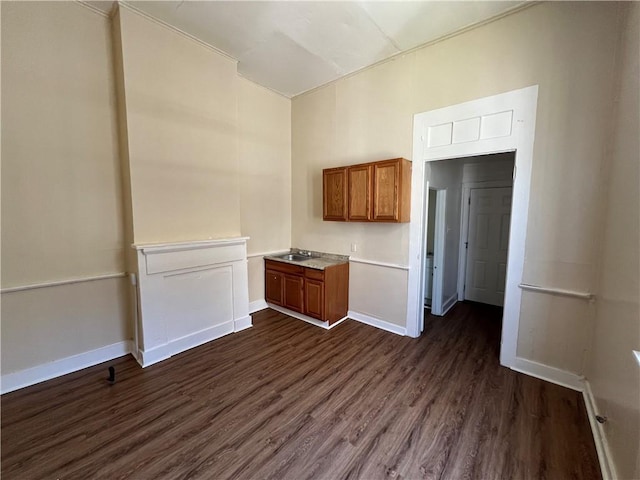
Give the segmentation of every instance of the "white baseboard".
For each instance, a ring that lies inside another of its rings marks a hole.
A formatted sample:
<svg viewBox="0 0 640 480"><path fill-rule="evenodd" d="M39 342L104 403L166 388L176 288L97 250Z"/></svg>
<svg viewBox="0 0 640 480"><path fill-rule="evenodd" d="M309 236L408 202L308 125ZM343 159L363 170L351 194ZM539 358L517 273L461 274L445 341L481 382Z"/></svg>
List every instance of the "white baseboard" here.
<svg viewBox="0 0 640 480"><path fill-rule="evenodd" d="M446 315L451 308L453 308L458 301L458 297L457 292L451 296L443 302L442 309L443 311L442 316Z"/></svg>
<svg viewBox="0 0 640 480"><path fill-rule="evenodd" d="M13 373L2 375L0 382L0 390L2 394L10 392L61 376L111 360L131 353L132 349L132 341L123 341L96 349L50 362Z"/></svg>
<svg viewBox="0 0 640 480"><path fill-rule="evenodd" d="M346 316L331 324L316 319L300 313L269 303L266 305L270 308L279 312L298 319L327 330L334 328L348 318Z"/></svg>
<svg viewBox="0 0 640 480"><path fill-rule="evenodd" d="M399 335L406 336L406 328L394 324L363 313L353 311L349 310L348 313L349 318L368 325Z"/></svg>
<svg viewBox="0 0 640 480"><path fill-rule="evenodd" d="M567 388L578 391L583 391L584 387L584 377L570 372L529 360L517 356L515 360L515 365L510 366L511 369Z"/></svg>
<svg viewBox="0 0 640 480"><path fill-rule="evenodd" d="M264 299L260 299L249 303L249 314L251 314L264 309L268 308L269 306L265 300Z"/></svg>
<svg viewBox="0 0 640 480"><path fill-rule="evenodd" d="M611 480L618 478L612 456L610 451L605 432L602 425L595 418L598 413L597 405L590 386L589 382L585 380L584 383L583 395L592 432L600 465L603 480Z"/></svg>
<svg viewBox="0 0 640 480"><path fill-rule="evenodd" d="M238 332L252 327L252 318L250 315L246 315L248 316L238 319L234 320L234 332Z"/></svg>
<svg viewBox="0 0 640 480"><path fill-rule="evenodd" d="M229 321L222 324L199 331L171 341L167 343L148 350L139 350L138 361L142 367L147 367L154 364L190 349L194 348L208 342L234 332L234 321Z"/></svg>

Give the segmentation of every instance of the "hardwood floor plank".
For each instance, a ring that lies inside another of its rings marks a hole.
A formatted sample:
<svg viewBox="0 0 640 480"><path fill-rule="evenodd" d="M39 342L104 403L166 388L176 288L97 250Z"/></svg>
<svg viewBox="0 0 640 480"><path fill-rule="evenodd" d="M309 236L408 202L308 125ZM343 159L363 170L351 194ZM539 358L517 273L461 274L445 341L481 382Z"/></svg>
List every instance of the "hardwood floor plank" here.
<svg viewBox="0 0 640 480"><path fill-rule="evenodd" d="M254 327L201 346L142 370L129 356L2 396L1 474L3 479L75 478L136 479L386 479L601 478L583 399L579 393L499 367L500 308L461 302L444 318L428 316L423 336L417 339L402 337L349 320L329 332L268 309L254 315ZM110 386L106 381L108 365L115 365L117 382Z"/></svg>

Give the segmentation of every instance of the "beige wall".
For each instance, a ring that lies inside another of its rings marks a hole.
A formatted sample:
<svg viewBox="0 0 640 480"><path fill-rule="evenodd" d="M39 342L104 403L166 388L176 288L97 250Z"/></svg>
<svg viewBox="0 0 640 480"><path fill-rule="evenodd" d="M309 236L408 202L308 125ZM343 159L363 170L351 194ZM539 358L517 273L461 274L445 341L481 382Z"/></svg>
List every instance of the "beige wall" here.
<svg viewBox="0 0 640 480"><path fill-rule="evenodd" d="M124 271L122 210L116 128L109 20L75 3L40 3L2 2L2 288L93 276ZM122 278L2 294L2 375L125 340L132 336L128 325L126 280Z"/></svg>
<svg viewBox="0 0 640 480"><path fill-rule="evenodd" d="M109 20L73 3L36 3L2 2L2 287L6 287L123 271L123 240L121 214L120 171L118 160Z"/></svg>
<svg viewBox="0 0 640 480"><path fill-rule="evenodd" d="M406 302L402 303L395 295L406 295L407 285L407 271L402 269L352 262L351 261L349 275L349 310L372 317L404 328L406 324Z"/></svg>
<svg viewBox="0 0 640 480"><path fill-rule="evenodd" d="M238 184L237 99L236 62L191 39L125 8L120 8L119 16L122 54L133 220L134 243L166 242L237 236L241 234L239 188Z"/></svg>
<svg viewBox="0 0 640 480"><path fill-rule="evenodd" d="M596 401L598 413L609 418L603 426L616 465L618 478L640 478L640 367L631 354L632 349L640 350L640 221L638 210L640 203L640 145L639 141L640 123L640 65L640 3L629 3L629 10L625 13L624 44L618 53L621 63L619 84L616 90L617 108L612 124L613 140L603 173L604 180L609 176L605 219L603 226L604 236L600 261L600 272L592 350L587 375Z"/></svg>
<svg viewBox="0 0 640 480"><path fill-rule="evenodd" d="M619 20L619 4L604 2L550 2L539 4L489 24L397 58L293 99L292 112L292 243L303 248L327 250L348 255L350 243L358 243L357 256L374 261L408 264L408 226L323 222L321 215L321 168L399 156L411 158L413 114L537 84L539 91L524 282L568 289L593 290L596 285L597 242L600 220L594 213L603 200L599 185L604 151L608 139L615 50ZM569 335L562 345L548 341L558 332L589 330L591 322L582 305L568 306L563 317L545 323L549 299L539 294L525 293L518 355L577 373L584 372L585 338ZM370 313L381 318L391 308L395 319L406 310L406 286L400 284L388 291L386 309ZM367 285L357 287L363 298L351 297L352 302L365 306L371 299ZM364 282L380 283L373 272Z"/></svg>
<svg viewBox="0 0 640 480"><path fill-rule="evenodd" d="M245 79L238 78L238 124L240 180L240 210L242 235L250 237L248 242L249 266L249 300L254 301L264 299L264 262L261 253L285 250L291 246L291 101Z"/></svg>
<svg viewBox="0 0 640 480"><path fill-rule="evenodd" d="M2 375L15 372L117 343L132 338L132 330L129 318L128 296L130 287L127 280L122 278L109 279L14 292L2 295L2 348L1 353Z"/></svg>
<svg viewBox="0 0 640 480"><path fill-rule="evenodd" d="M289 100L237 76L235 61L124 7L112 21L75 2L2 3L2 288L134 270L124 259L132 242L175 241L249 235L249 254L290 247L290 148L291 120ZM2 294L2 375L18 371L132 338L128 279L118 278ZM251 300L263 298L261 257L250 259Z"/></svg>

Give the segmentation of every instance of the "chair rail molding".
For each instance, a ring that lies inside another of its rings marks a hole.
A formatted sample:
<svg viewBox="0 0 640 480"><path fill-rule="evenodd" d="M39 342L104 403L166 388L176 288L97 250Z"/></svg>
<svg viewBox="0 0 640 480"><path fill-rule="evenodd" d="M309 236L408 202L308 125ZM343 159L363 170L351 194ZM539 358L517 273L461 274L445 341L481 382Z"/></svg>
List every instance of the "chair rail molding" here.
<svg viewBox="0 0 640 480"><path fill-rule="evenodd" d="M176 354L220 337L252 326L249 311L248 288L248 272L246 246L247 237L232 238L174 243L140 244L131 246L137 250L137 267L138 271L137 296L139 311L136 332L137 359L143 368Z"/></svg>
<svg viewBox="0 0 640 480"><path fill-rule="evenodd" d="M518 285L520 289L535 292L547 294L563 296L581 299L591 301L595 301L595 296L593 293L574 290L563 289L552 287L545 287L529 284L522 283Z"/></svg>
<svg viewBox="0 0 640 480"><path fill-rule="evenodd" d="M80 283L105 280L115 278L124 278L128 275L124 272L120 272L116 273L110 273L85 277L72 278L68 279L52 281L8 287L0 289L0 293L4 294L29 290L75 284Z"/></svg>

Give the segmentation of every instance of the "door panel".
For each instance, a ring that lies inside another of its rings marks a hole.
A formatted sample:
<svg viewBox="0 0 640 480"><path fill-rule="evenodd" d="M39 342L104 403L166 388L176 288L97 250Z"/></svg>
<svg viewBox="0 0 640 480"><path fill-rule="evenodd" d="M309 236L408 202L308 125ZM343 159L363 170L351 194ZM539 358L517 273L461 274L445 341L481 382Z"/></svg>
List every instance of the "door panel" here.
<svg viewBox="0 0 640 480"><path fill-rule="evenodd" d="M474 289L486 291L488 287L487 286L487 278L486 271L487 273L487 268L486 262L482 261L475 261L473 267L473 280L472 285Z"/></svg>
<svg viewBox="0 0 640 480"><path fill-rule="evenodd" d="M266 301L282 306L283 304L283 275L282 273L270 270L266 270L265 275L266 295Z"/></svg>
<svg viewBox="0 0 640 480"><path fill-rule="evenodd" d="M324 304L324 282L315 280L305 279L305 313L310 316L323 320L324 314L323 308Z"/></svg>
<svg viewBox="0 0 640 480"><path fill-rule="evenodd" d="M490 243L490 226L489 228L490 219L489 215L483 214L478 214L475 224L477 225L473 232L474 234L474 239L477 248L487 249Z"/></svg>
<svg viewBox="0 0 640 480"><path fill-rule="evenodd" d="M470 201L466 272L465 289L465 299L489 304L503 306L504 300L510 219L512 187L499 188L472 189Z"/></svg>
<svg viewBox="0 0 640 480"><path fill-rule="evenodd" d="M499 249L502 252L507 252L508 248L509 231L510 223L510 214L503 214L501 218L500 232Z"/></svg>
<svg viewBox="0 0 640 480"><path fill-rule="evenodd" d="M284 307L285 307L298 312L303 313L303 291L304 277L285 274L284 277Z"/></svg>

